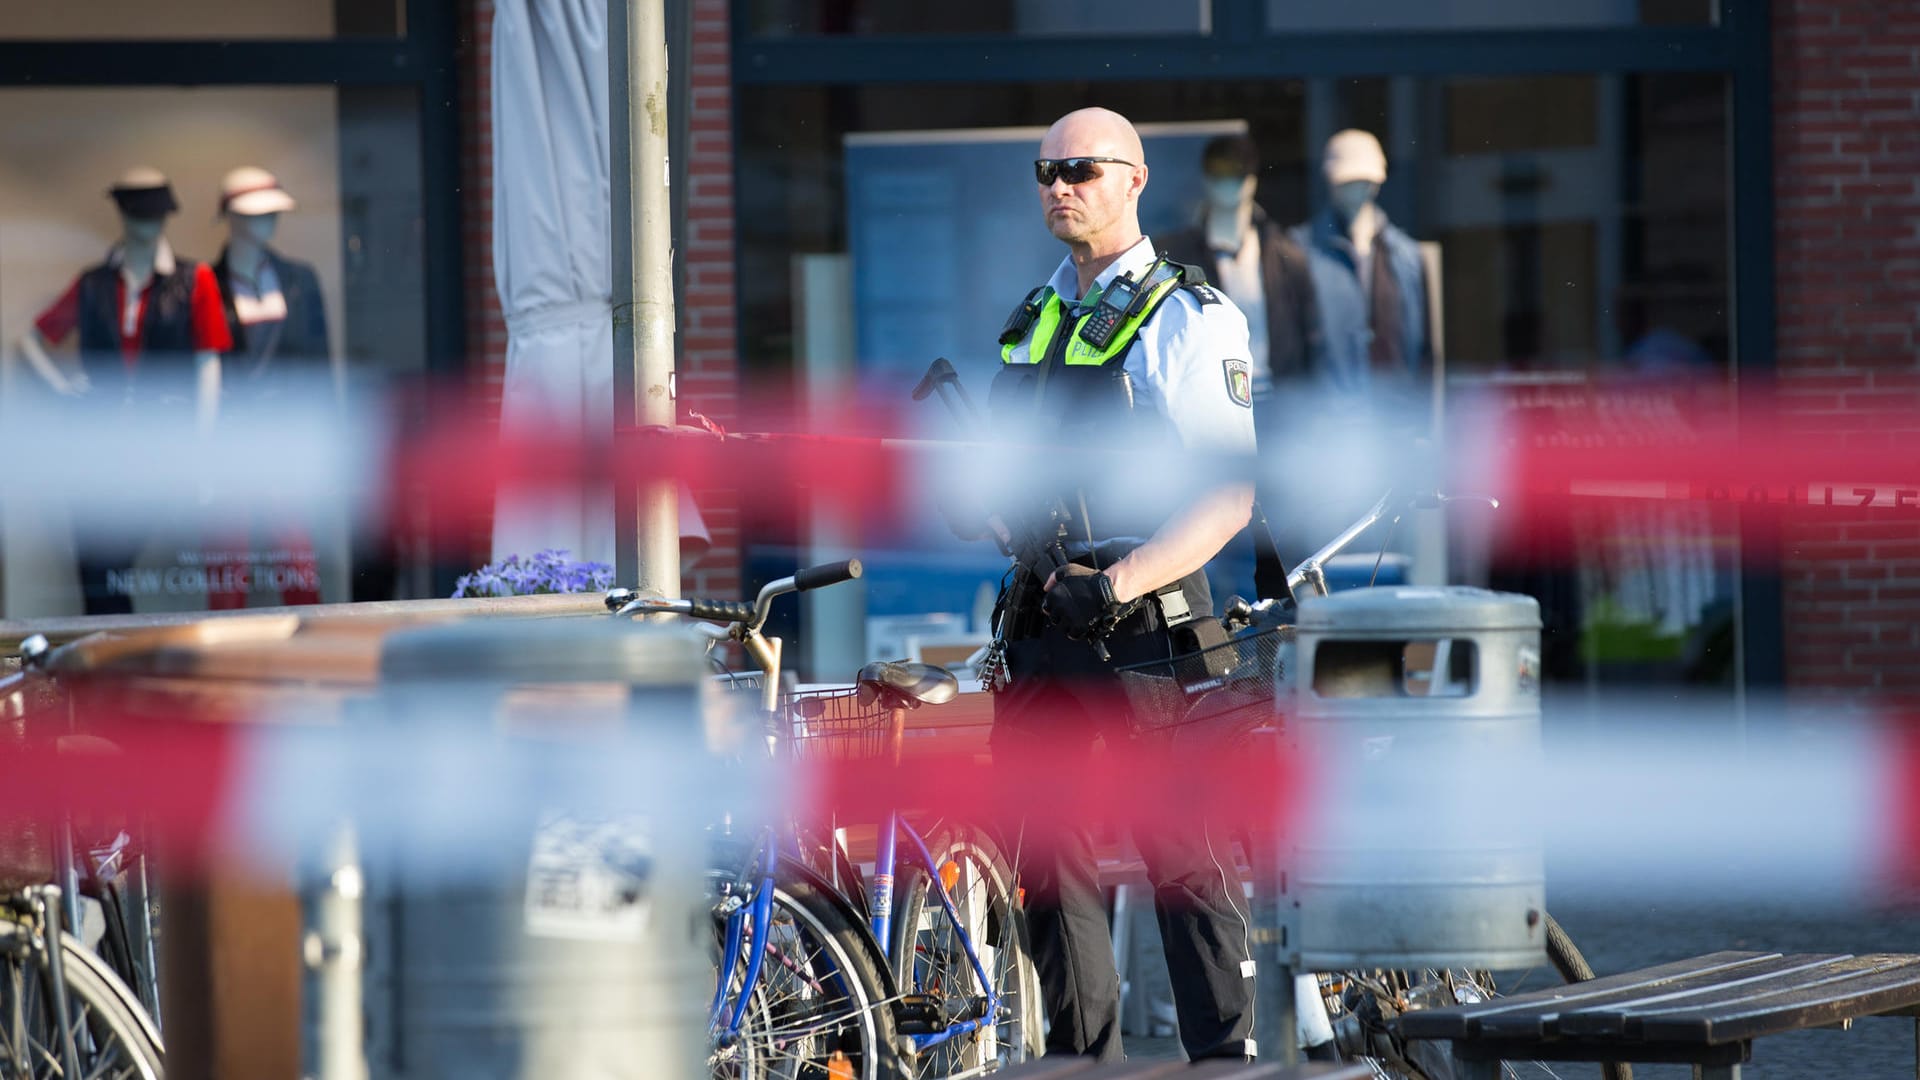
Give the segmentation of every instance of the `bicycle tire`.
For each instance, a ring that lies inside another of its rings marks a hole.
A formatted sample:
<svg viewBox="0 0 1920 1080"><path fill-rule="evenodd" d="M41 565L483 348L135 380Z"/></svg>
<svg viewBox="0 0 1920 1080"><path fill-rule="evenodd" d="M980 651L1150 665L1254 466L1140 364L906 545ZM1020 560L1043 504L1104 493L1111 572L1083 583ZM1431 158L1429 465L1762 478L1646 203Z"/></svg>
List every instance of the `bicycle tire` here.
<svg viewBox="0 0 1920 1080"><path fill-rule="evenodd" d="M890 1003L883 997L887 984L861 937L867 933L809 882L785 876L774 881L773 916L766 946L770 949L744 1012L740 1037L728 1046L710 1045L709 1070L714 1080L810 1080L839 1073L861 1080L898 1080L904 1075ZM723 958L718 934L714 951L715 978L726 982L725 1008L732 1009L744 980L748 951L745 947L731 972L719 972Z"/></svg>
<svg viewBox="0 0 1920 1080"><path fill-rule="evenodd" d="M930 1047L913 1060L913 1075L923 1080L1006 1067L1044 1054L1043 1015L1038 974L1033 961L1013 866L984 829L950 824L936 829L924 838L936 868L953 863L957 877L951 898L1002 1005L1003 1020L982 1031ZM926 869L915 862L902 871L896 893L890 954L896 982L904 993L941 992L944 996L985 997L984 989L954 934L956 928L939 902Z"/></svg>
<svg viewBox="0 0 1920 1080"><path fill-rule="evenodd" d="M165 1080L164 1053L157 1031L125 984L98 957L70 935L61 934L60 944L67 1003L85 1076L134 1080ZM52 1002L44 952L38 948L37 933L20 923L0 923L0 1074L20 1080L49 1080L60 1075L60 1057L49 1041L53 1038Z"/></svg>

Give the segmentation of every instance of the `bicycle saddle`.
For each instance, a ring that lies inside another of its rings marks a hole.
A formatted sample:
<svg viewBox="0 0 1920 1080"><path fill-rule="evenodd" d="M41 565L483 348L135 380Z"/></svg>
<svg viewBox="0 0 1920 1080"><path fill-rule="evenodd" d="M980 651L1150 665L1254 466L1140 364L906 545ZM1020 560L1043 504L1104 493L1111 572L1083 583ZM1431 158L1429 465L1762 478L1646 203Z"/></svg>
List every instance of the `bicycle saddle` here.
<svg viewBox="0 0 1920 1080"><path fill-rule="evenodd" d="M884 696L898 700L907 707L917 707L921 704L942 704L952 700L958 693L957 678L944 668L919 662L903 661L875 661L862 667L857 676L858 698L863 705L869 705Z"/></svg>

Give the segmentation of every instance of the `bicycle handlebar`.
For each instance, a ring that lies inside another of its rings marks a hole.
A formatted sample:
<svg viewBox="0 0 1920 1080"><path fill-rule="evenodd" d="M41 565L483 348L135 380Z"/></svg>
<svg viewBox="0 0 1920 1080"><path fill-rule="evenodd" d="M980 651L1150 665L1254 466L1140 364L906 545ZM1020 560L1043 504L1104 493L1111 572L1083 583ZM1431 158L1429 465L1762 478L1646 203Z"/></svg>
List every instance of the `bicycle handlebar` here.
<svg viewBox="0 0 1920 1080"><path fill-rule="evenodd" d="M687 607L686 614L694 618L716 621L733 622L745 622L753 619L755 612L754 606L744 602L695 598L685 601Z"/></svg>
<svg viewBox="0 0 1920 1080"><path fill-rule="evenodd" d="M1385 515L1393 494L1389 490L1365 513L1324 546L1297 565L1288 575L1288 585L1295 590L1311 583L1315 592L1323 596L1327 593L1324 581L1323 564L1333 557Z"/></svg>
<svg viewBox="0 0 1920 1080"><path fill-rule="evenodd" d="M1454 501L1481 501L1496 509L1500 506L1498 498L1481 495L1449 495L1434 491L1413 492L1397 502L1390 488L1370 509L1320 549L1301 562L1288 574L1287 583L1291 589L1297 590L1303 586L1310 586L1316 595L1327 596L1324 564L1343 550L1370 527L1388 514L1391 505L1396 516L1405 510L1439 508Z"/></svg>
<svg viewBox="0 0 1920 1080"><path fill-rule="evenodd" d="M857 558L806 568L797 572L792 579L797 591L808 591L860 578L863 572L862 564Z"/></svg>
<svg viewBox="0 0 1920 1080"><path fill-rule="evenodd" d="M671 614L711 621L742 625L747 631L757 631L769 617L772 601L780 595L826 587L859 578L864 570L858 558L800 569L792 576L773 580L764 585L753 603L703 598L670 598L639 595L629 589L615 589L607 593L605 603L616 615Z"/></svg>
<svg viewBox="0 0 1920 1080"><path fill-rule="evenodd" d="M739 642L761 669L762 709L770 714L777 710L782 649L780 638L763 636L758 632L769 616L773 600L783 594L822 588L860 577L863 569L858 559L851 559L802 569L791 576L769 581L762 587L753 603L699 598L668 598L639 595L632 589L617 589L607 592L604 603L619 616L643 614L674 614L707 621L694 628L716 643L731 639ZM729 624L724 629L711 624L716 622Z"/></svg>

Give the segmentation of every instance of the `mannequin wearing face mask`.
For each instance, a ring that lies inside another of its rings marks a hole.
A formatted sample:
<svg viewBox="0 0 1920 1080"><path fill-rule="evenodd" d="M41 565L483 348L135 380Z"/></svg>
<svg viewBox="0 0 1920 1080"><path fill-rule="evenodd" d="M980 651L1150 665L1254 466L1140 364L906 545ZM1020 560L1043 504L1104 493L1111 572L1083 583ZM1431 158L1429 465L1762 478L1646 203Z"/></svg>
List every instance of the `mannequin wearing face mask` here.
<svg viewBox="0 0 1920 1080"><path fill-rule="evenodd" d="M228 359L228 392L239 400L258 401L278 395L290 380L333 376L333 360L323 298L316 272L309 264L286 257L270 246L282 216L298 206L270 172L250 166L229 172L221 185L221 216L228 229L228 240L214 269L235 346Z"/></svg>
<svg viewBox="0 0 1920 1080"><path fill-rule="evenodd" d="M61 297L41 313L19 346L31 366L59 394L117 403L170 403L192 399L202 428L210 426L216 416L221 384L220 353L231 345L224 318L220 316L217 286L208 266L175 256L164 235L166 217L179 209L168 179L154 168L139 168L129 171L108 190L120 212L121 236L105 261L80 273ZM78 331L78 371L65 369L51 359L50 351Z"/></svg>
<svg viewBox="0 0 1920 1080"><path fill-rule="evenodd" d="M165 412L192 406L199 430L209 431L217 416L221 390L221 353L232 346L212 270L203 263L176 257L164 236L165 218L179 209L168 179L154 168L130 170L108 190L120 213L121 235L105 261L80 273L60 297L41 313L18 346L30 365L58 393L84 401L95 413L110 409L138 410L138 419L163 420ZM132 597L113 588L110 573L127 569L137 545L124 523L91 522L83 511L75 516L75 540L87 614L127 613L132 611ZM78 370L55 363L49 353L72 335L78 338Z"/></svg>
<svg viewBox="0 0 1920 1080"><path fill-rule="evenodd" d="M1325 388L1355 404L1383 405L1389 397L1414 406L1424 399L1433 362L1424 269L1416 242L1389 221L1374 199L1387 176L1385 156L1375 135L1351 128L1330 138L1323 159L1330 204L1310 221L1290 232L1307 256L1322 330L1312 367Z"/></svg>
<svg viewBox="0 0 1920 1080"><path fill-rule="evenodd" d="M1205 197L1195 226L1169 236L1165 249L1174 260L1204 269L1210 281L1228 295L1247 317L1252 349L1252 367L1257 424L1275 388L1306 377L1319 334L1319 319L1303 252L1255 201L1259 167L1258 150L1247 135L1229 135L1213 138L1202 151Z"/></svg>
<svg viewBox="0 0 1920 1080"><path fill-rule="evenodd" d="M1281 446L1281 424L1291 393L1309 380L1311 358L1318 348L1319 319L1305 256L1295 241L1254 200L1259 170L1257 146L1244 134L1212 138L1201 151L1206 195L1195 226L1170 236L1165 249L1174 261L1196 266L1244 312L1249 328L1256 436L1262 446ZM1216 596L1247 595L1249 589L1260 598L1285 596L1284 569L1257 523L1237 538L1208 569ZM1263 509L1279 507L1276 496L1263 485L1256 494ZM1251 583L1245 576L1251 564Z"/></svg>
<svg viewBox="0 0 1920 1080"><path fill-rule="evenodd" d="M322 294L316 272L309 264L285 257L270 246L282 215L298 207L272 174L255 166L229 171L220 188L220 211L229 239L213 269L234 345L226 360L229 409L242 414L271 407L275 399L304 401L324 381L330 393L338 394ZM319 603L318 580L310 539L289 513L256 506L256 531L293 561L281 576L296 583L281 590L283 604ZM238 590L212 590L208 598L210 610L245 607L246 592ZM235 556L248 554L247 537L235 535L223 543Z"/></svg>

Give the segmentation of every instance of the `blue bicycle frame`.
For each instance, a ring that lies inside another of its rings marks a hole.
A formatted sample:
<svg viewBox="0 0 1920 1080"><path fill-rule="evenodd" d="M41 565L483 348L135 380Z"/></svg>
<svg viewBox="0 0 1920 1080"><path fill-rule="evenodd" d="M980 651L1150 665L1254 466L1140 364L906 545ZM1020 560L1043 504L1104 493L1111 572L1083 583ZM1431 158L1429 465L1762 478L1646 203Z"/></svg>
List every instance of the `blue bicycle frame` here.
<svg viewBox="0 0 1920 1080"><path fill-rule="evenodd" d="M719 979L709 1009L709 1031L720 1046L728 1046L738 1039L748 1004L760 978L771 922L779 848L769 828L759 847L757 880L750 900L728 911ZM948 1025L941 1031L908 1036L918 1052L986 1027L998 1014L1002 998L986 972L974 943L961 924L959 912L921 835L896 814L889 814L879 840L871 900L872 920L869 928L882 955L891 959L891 926L892 884L898 856L897 839L903 831L912 846L908 853L928 873L930 885L948 919L953 923L969 963L987 996L982 1016ZM741 987L731 1009L727 1008L728 978L752 942Z"/></svg>
<svg viewBox="0 0 1920 1080"><path fill-rule="evenodd" d="M909 1037L917 1050L924 1050L977 1030L997 1017L1001 999L994 983L988 978L973 941L960 922L959 914L921 835L892 811L884 819L878 839L872 898L872 931L883 952L891 960L893 888L898 834L903 831L913 846L908 854L917 856L947 917L954 926L971 967L988 995L983 1016L949 1025L944 1031Z"/></svg>
<svg viewBox="0 0 1920 1080"><path fill-rule="evenodd" d="M781 639L760 634L772 598L787 592L820 587L860 575L857 560L835 566L813 568L763 586L750 615L741 619L739 606L720 602L648 597L623 589L608 594L608 607L619 615L662 614L720 621L735 619L732 630L723 633L707 626L713 638L737 640L762 669L761 704L771 738L779 738L779 677L782 647ZM729 1046L738 1040L747 1009L760 979L772 921L779 844L771 827L761 836L752 896L728 910L719 977L709 1009L709 1031L719 1046ZM916 1050L924 1050L980 1029L997 1018L1002 998L990 980L922 836L890 811L881 828L869 909L872 913L869 929L882 957L891 960L892 912L898 836L903 831L911 842L909 852L927 872L930 886L955 929L971 967L987 995L983 1015L949 1025L942 1031L909 1037ZM727 996L731 974L746 951L746 968L737 998L728 1009ZM793 848L805 863L797 829L792 831ZM844 980L856 977L841 971L834 977Z"/></svg>

